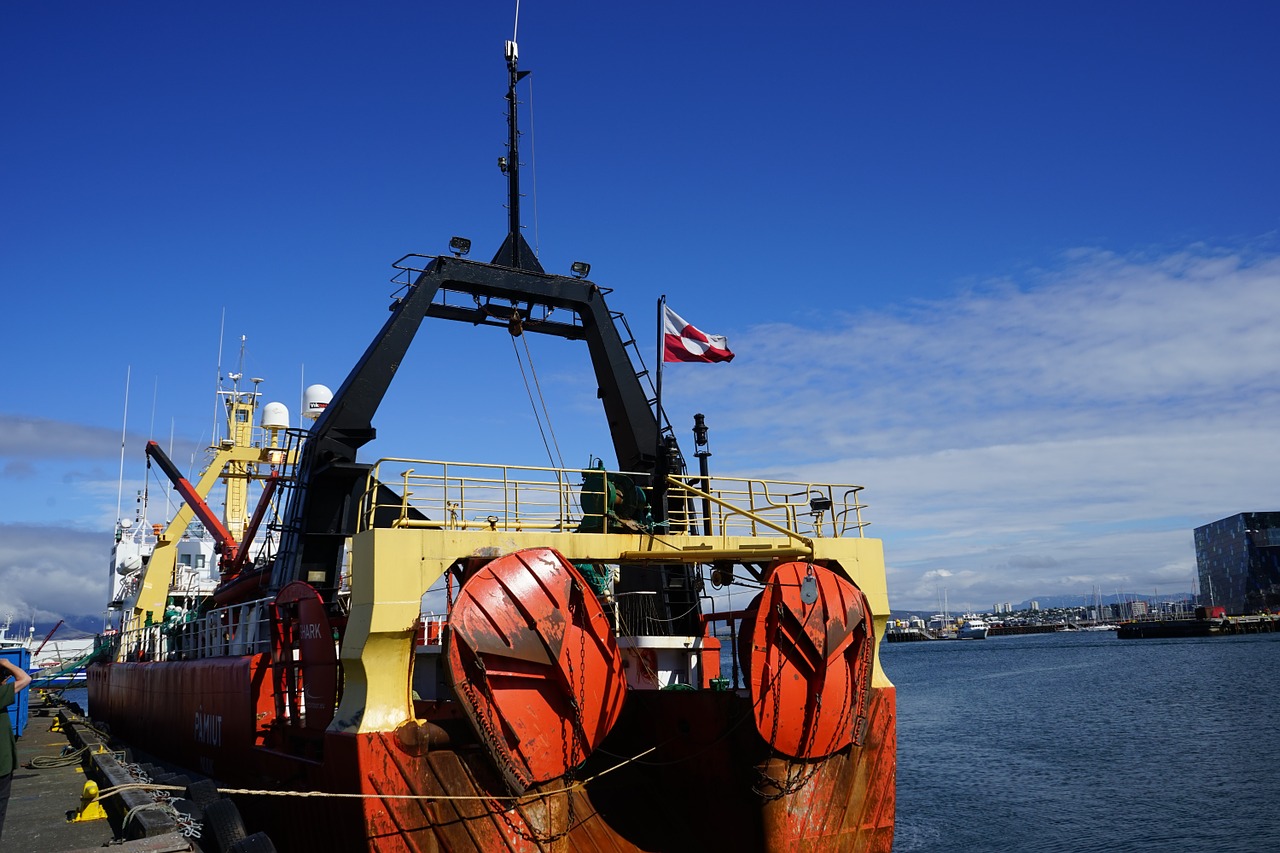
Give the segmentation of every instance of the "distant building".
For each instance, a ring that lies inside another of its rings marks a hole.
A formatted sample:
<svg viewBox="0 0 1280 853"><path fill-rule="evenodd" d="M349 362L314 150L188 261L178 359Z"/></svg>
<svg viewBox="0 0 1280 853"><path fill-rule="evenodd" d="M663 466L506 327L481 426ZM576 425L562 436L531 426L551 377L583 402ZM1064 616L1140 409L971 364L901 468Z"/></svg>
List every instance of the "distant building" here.
<svg viewBox="0 0 1280 853"><path fill-rule="evenodd" d="M1147 601L1140 599L1135 599L1129 603L1130 614L1132 618L1140 618L1148 615L1150 611Z"/></svg>
<svg viewBox="0 0 1280 853"><path fill-rule="evenodd" d="M1040 606L1038 600L1030 600L1030 609L1033 611L1040 611Z"/></svg>
<svg viewBox="0 0 1280 853"><path fill-rule="evenodd" d="M1280 607L1280 512L1249 512L1234 515L1194 529L1194 537L1201 601L1210 605L1223 606L1229 614L1246 614Z"/></svg>

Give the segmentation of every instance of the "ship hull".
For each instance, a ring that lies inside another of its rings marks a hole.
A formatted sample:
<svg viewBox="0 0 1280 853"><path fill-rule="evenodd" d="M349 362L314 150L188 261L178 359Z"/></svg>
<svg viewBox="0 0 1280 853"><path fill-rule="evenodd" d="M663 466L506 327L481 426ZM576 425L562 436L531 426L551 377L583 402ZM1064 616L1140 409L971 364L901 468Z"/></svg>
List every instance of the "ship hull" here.
<svg viewBox="0 0 1280 853"><path fill-rule="evenodd" d="M866 738L817 761L795 761L773 752L751 724L751 700L732 691L633 691L607 740L571 777L540 784L517 801L496 765L448 702L420 706L438 722L419 719L385 732L292 732L283 744L271 729L275 705L266 655L198 661L97 664L90 668L90 708L126 741L149 753L240 788L363 794L358 798L294 798L245 794L235 798L250 825L266 830L280 850L461 851L537 850L702 851L709 849L792 851L891 851L893 833L896 718L894 687L872 687Z"/></svg>

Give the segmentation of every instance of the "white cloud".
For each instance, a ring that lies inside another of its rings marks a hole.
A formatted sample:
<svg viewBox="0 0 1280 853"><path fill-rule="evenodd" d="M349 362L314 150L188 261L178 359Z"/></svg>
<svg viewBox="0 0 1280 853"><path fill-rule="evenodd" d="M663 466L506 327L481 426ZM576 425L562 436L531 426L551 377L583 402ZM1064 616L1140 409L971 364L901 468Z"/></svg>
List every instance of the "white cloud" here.
<svg viewBox="0 0 1280 853"><path fill-rule="evenodd" d="M2 617L12 613L16 624L33 618L42 623L64 618L99 615L105 610L109 593L107 574L111 544L109 535L51 526L12 524L0 524L0 589L5 590Z"/></svg>
<svg viewBox="0 0 1280 853"><path fill-rule="evenodd" d="M693 400L717 383L709 424L742 424L713 433L723 474L770 467L780 476L862 483L874 534L885 538L893 606L916 609L935 608L940 586L978 606L1046 594L1129 591L1189 590L1194 580L1191 527L1240 511L1274 509L1274 474L1280 461L1273 425L1280 419L1280 385L1274 376L1280 336L1280 258L1194 248L1162 255L1124 257L1089 249L1067 253L1057 267L974 288L949 299L832 317L822 329L773 322L736 335L733 371L683 379L678 393Z"/></svg>

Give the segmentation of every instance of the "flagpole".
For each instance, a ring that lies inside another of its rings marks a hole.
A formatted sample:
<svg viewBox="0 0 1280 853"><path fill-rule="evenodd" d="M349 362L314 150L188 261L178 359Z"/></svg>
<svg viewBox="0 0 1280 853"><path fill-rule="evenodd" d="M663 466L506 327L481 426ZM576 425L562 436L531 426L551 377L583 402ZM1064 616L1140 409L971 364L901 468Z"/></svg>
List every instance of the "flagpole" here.
<svg viewBox="0 0 1280 853"><path fill-rule="evenodd" d="M658 429L658 446L655 451L660 452L662 442L663 418L662 405L662 394L665 334L665 293L659 297L657 305L657 349L655 417Z"/></svg>

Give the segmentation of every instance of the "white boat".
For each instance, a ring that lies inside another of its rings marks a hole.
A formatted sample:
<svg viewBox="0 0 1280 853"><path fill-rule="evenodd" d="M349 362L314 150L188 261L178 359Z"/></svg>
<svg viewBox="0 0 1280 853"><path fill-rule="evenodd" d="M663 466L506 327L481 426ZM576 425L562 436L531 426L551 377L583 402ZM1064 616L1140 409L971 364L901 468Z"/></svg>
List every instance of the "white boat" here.
<svg viewBox="0 0 1280 853"><path fill-rule="evenodd" d="M957 639L986 639L989 628L988 624L982 617L970 614L965 616L958 630L957 635Z"/></svg>
<svg viewBox="0 0 1280 853"><path fill-rule="evenodd" d="M23 648L30 648L35 629L33 624L29 629L28 636L10 636L9 633L12 627L13 613L8 613L4 622L0 627L0 649Z"/></svg>

